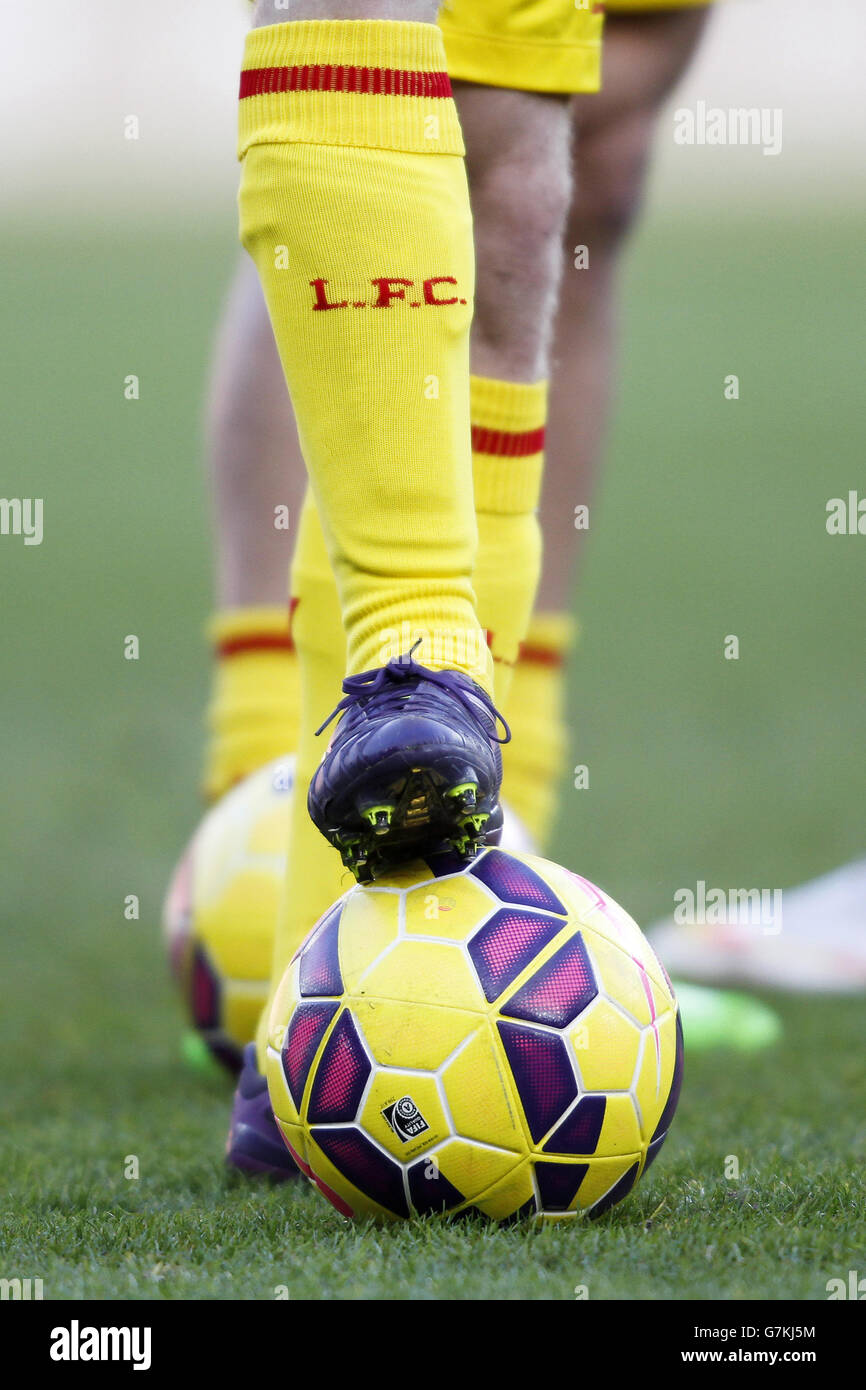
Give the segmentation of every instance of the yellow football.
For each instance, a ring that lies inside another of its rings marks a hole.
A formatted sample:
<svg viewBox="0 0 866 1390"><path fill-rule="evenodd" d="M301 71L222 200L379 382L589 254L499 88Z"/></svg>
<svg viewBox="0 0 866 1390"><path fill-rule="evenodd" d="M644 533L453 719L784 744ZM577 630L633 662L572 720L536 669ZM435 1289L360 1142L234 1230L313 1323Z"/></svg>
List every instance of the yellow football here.
<svg viewBox="0 0 866 1390"><path fill-rule="evenodd" d="M292 789L294 784L294 756L274 761L239 783L208 810L176 868L163 910L163 925L172 966L191 1024L215 1058L233 1072L239 1071L243 1048L253 1037L267 997L277 911L284 880Z"/></svg>
<svg viewBox="0 0 866 1390"><path fill-rule="evenodd" d="M588 881L542 858L490 848L467 865L450 856L411 865L368 886L355 886L322 918L293 959L275 996L268 1027L267 1075L272 1105L284 1137L300 1167L344 1215L393 1219L417 1213L479 1211L498 1221L526 1214L555 1219L600 1215L629 1192L661 1148L677 1106L682 1074L682 1037L676 1000L666 973L635 922L612 899Z"/></svg>

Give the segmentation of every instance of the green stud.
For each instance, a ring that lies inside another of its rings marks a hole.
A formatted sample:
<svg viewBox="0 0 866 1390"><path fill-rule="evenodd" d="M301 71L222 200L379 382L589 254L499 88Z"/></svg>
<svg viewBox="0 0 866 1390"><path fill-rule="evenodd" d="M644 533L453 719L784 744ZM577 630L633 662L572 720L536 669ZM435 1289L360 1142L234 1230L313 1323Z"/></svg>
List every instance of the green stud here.
<svg viewBox="0 0 866 1390"><path fill-rule="evenodd" d="M390 827L394 810L393 804L385 804L365 809L362 813L363 818L367 821L375 833L379 835L386 833Z"/></svg>
<svg viewBox="0 0 866 1390"><path fill-rule="evenodd" d="M478 784L473 782L468 782L451 787L446 794L449 799L462 801L462 809L470 809L475 806L477 800Z"/></svg>

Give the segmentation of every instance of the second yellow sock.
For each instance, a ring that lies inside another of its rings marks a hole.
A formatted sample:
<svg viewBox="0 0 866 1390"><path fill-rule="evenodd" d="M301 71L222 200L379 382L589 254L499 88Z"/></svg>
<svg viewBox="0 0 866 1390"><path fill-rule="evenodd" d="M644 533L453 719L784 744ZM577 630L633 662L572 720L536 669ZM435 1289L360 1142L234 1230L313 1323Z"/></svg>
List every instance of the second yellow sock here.
<svg viewBox="0 0 866 1390"><path fill-rule="evenodd" d="M209 800L217 799L235 783L274 758L295 750L299 731L299 695L297 662L290 635L286 605L263 605L226 610L212 618L208 631L213 646L215 663L212 693L207 715L209 738L206 753L204 792Z"/></svg>
<svg viewBox="0 0 866 1390"><path fill-rule="evenodd" d="M503 750L505 800L516 812L542 854L547 852L556 817L560 794L570 762L568 730L565 717L566 663L575 640L576 626L571 616L561 611L536 614L531 621L513 677L507 715L512 729L512 740Z"/></svg>

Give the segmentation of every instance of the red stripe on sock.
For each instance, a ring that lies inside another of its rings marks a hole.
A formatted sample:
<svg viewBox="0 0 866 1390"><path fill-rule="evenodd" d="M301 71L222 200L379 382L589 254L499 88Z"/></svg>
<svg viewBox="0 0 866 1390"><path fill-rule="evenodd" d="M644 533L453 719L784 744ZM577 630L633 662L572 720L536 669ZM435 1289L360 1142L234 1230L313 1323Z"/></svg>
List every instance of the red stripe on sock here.
<svg viewBox="0 0 866 1390"><path fill-rule="evenodd" d="M520 645L519 658L520 662L553 667L560 667L564 665L564 657L562 653L552 648L524 643Z"/></svg>
<svg viewBox="0 0 866 1390"><path fill-rule="evenodd" d="M402 70L326 64L247 69L242 71L240 81L240 99L266 94L294 91L321 91L409 96L429 98L450 98L453 92L447 72Z"/></svg>
<svg viewBox="0 0 866 1390"><path fill-rule="evenodd" d="M544 449L545 431L543 427L532 431L514 432L488 429L473 424L471 434L472 452L505 457L523 457L539 453Z"/></svg>
<svg viewBox="0 0 866 1390"><path fill-rule="evenodd" d="M216 647L217 655L221 658L231 657L239 654L258 651L267 651L282 650L290 652L294 650L294 641L288 633L282 634L270 633L272 634L250 634L226 639L218 643Z"/></svg>

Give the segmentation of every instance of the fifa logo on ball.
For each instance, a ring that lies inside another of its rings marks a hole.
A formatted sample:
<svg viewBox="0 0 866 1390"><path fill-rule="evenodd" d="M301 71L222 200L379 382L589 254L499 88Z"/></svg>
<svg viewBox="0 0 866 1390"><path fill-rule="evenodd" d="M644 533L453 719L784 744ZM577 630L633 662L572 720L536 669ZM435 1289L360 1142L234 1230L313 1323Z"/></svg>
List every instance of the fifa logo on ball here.
<svg viewBox="0 0 866 1390"><path fill-rule="evenodd" d="M414 1101L408 1096L404 1096L395 1103L384 1108L381 1113L389 1125L401 1140L405 1143L427 1130L429 1126L420 1112Z"/></svg>

